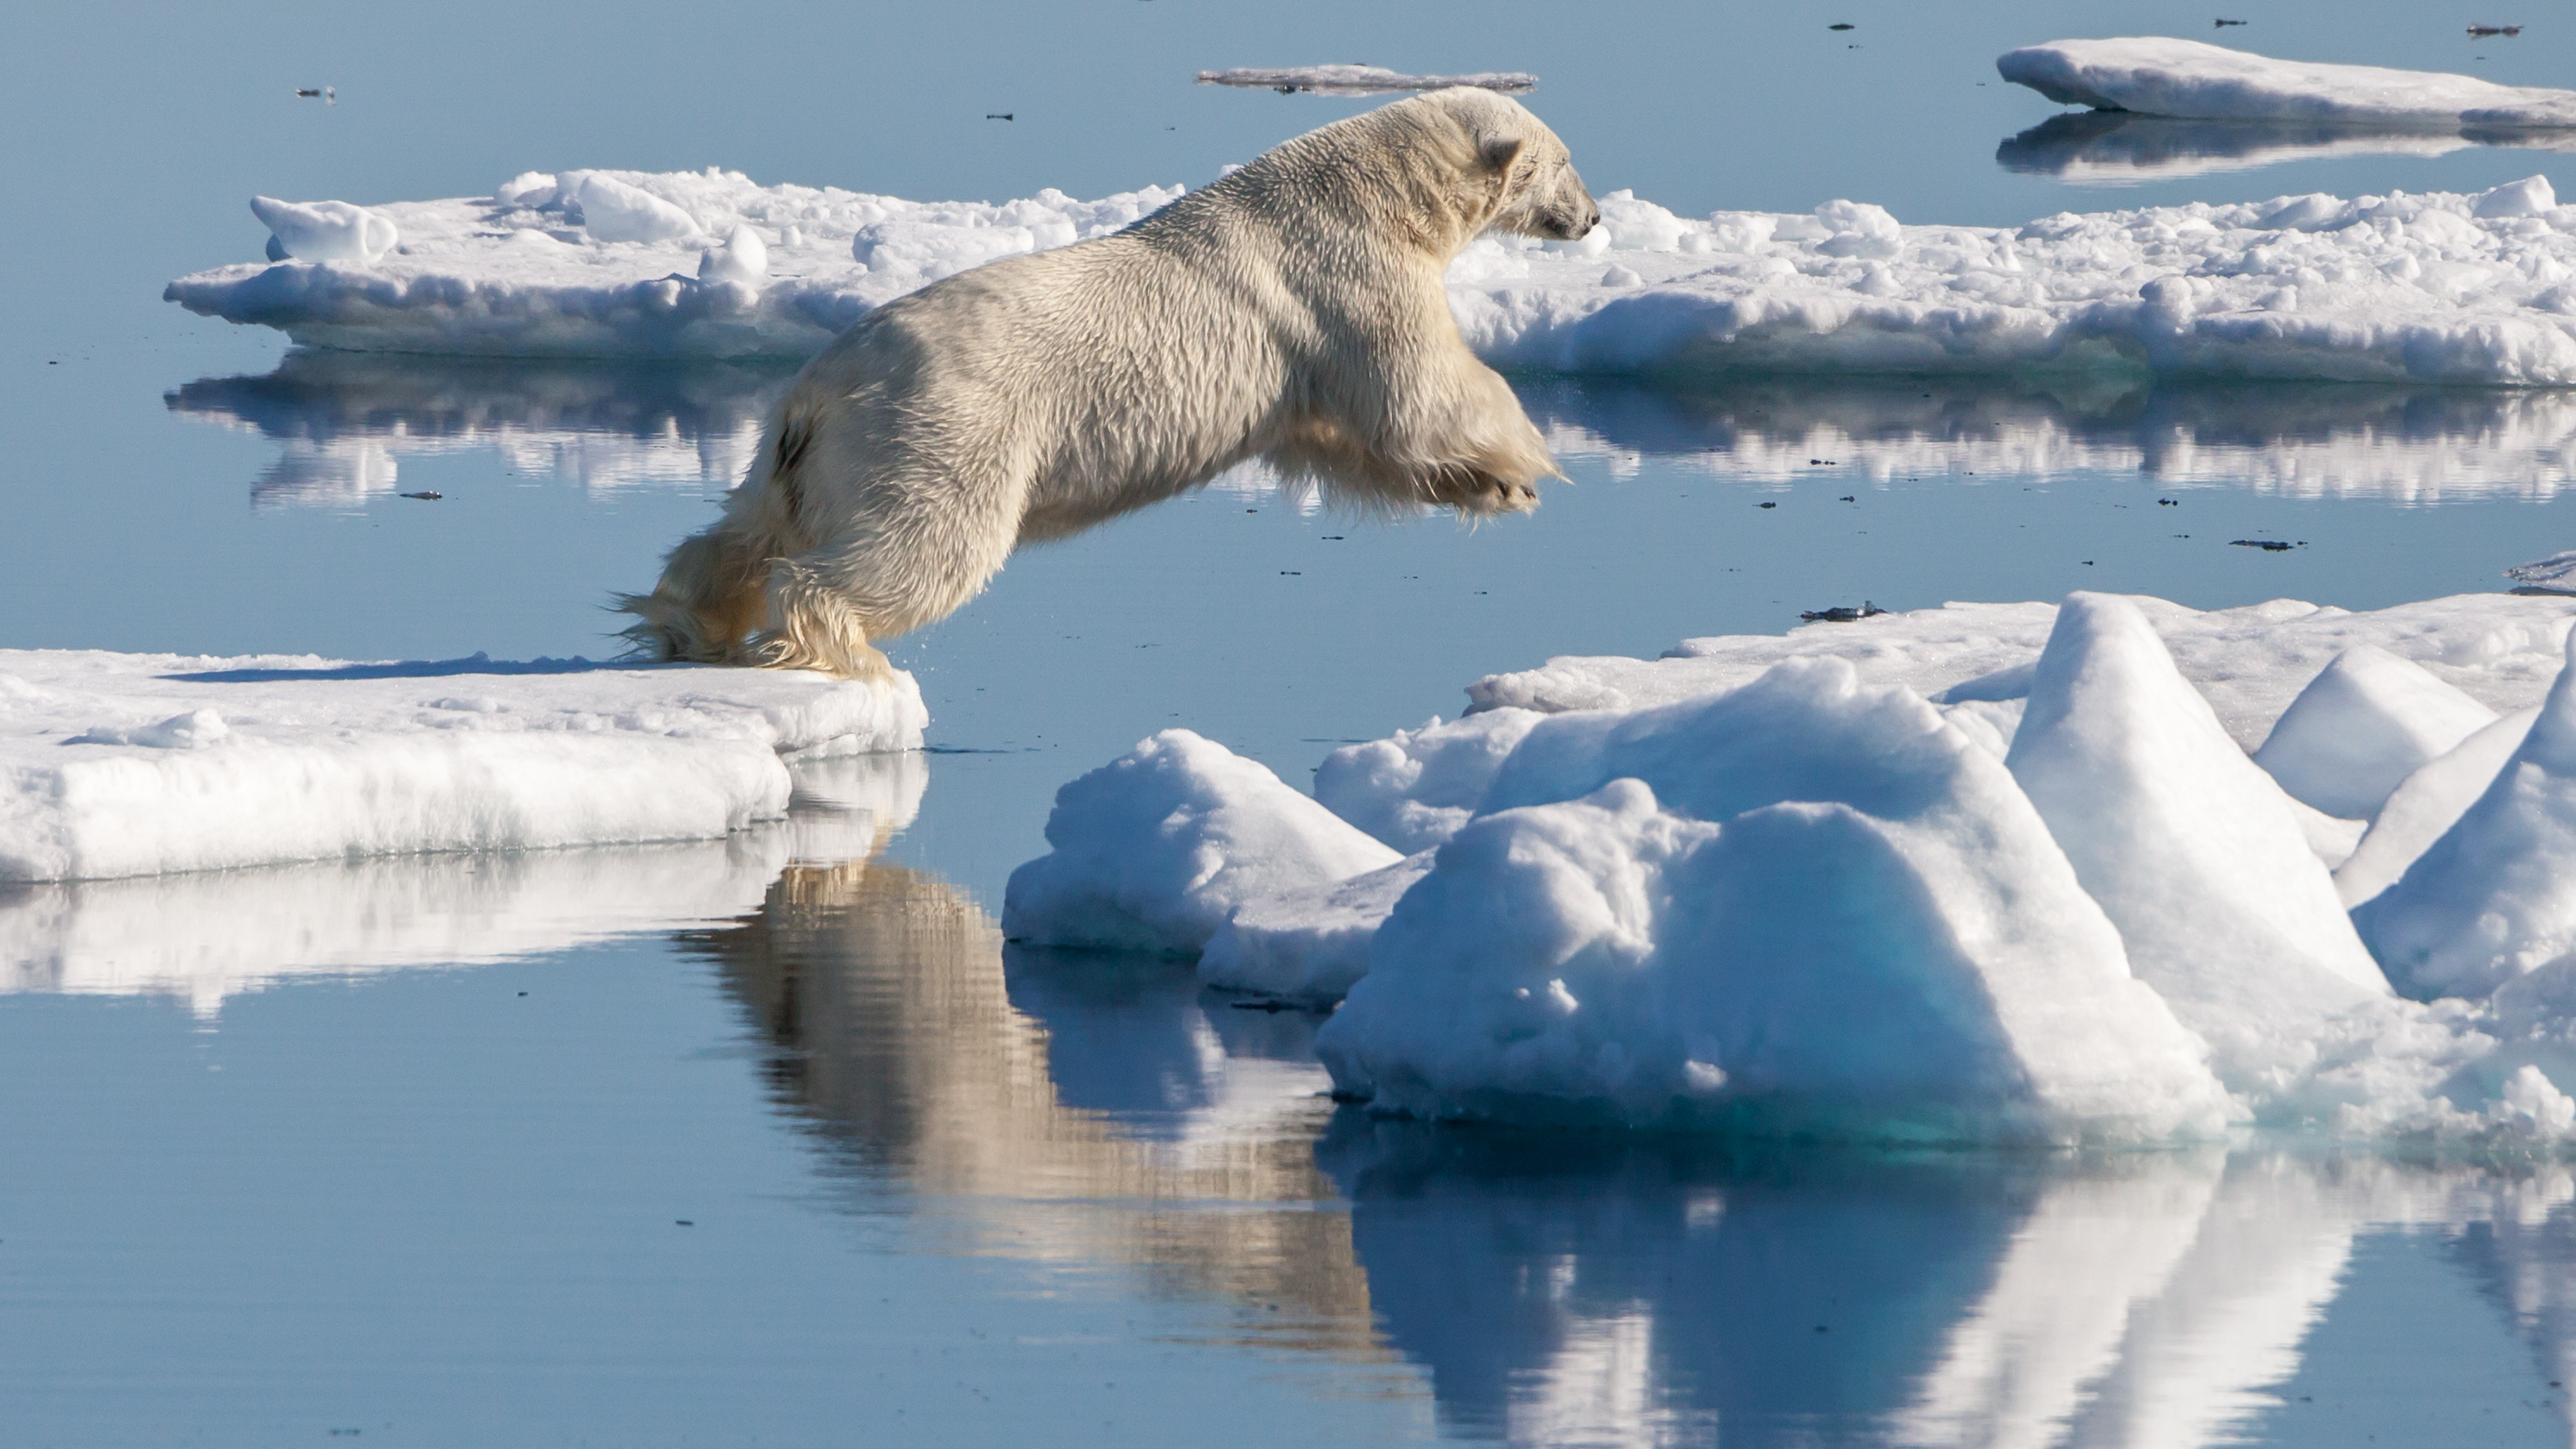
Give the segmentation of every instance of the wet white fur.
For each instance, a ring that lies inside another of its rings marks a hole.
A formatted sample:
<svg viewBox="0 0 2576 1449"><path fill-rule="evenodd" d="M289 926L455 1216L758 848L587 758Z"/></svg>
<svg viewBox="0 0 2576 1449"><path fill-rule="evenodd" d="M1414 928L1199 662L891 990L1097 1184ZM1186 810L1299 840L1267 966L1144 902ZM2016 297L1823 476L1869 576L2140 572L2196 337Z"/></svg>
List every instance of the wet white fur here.
<svg viewBox="0 0 2576 1449"><path fill-rule="evenodd" d="M1519 104L1490 92L1456 88L1404 100L1301 136L1111 237L986 264L873 311L806 366L768 423L759 457L718 523L674 548L654 592L620 601L643 620L627 632L653 656L871 674L887 667L871 643L943 618L979 592L1017 544L1057 537L1192 488L1255 455L1360 506L1446 505L1469 515L1527 510L1555 464L1506 383L1465 348L1448 307L1442 276L1458 250L1489 227L1554 238L1581 236L1599 217L1560 140Z"/></svg>

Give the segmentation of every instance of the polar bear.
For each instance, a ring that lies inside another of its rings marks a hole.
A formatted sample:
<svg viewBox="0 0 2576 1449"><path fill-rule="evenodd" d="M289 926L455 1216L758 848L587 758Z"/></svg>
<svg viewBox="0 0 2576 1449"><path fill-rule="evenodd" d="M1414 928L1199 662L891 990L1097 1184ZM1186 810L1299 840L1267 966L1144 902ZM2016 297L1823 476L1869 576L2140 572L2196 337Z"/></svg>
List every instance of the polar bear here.
<svg viewBox="0 0 2576 1449"><path fill-rule="evenodd" d="M617 602L642 620L625 632L649 656L878 676L889 667L872 643L942 619L978 593L1018 544L1053 539L1190 489L1255 456L1359 507L1447 506L1470 516L1532 509L1540 476L1562 476L1505 381L1468 351L1450 312L1442 277L1457 252L1488 228L1557 240L1583 237L1600 217L1561 140L1514 100L1458 87L1406 99L1303 135L1112 236L969 269L872 311L805 366L767 423L757 460L716 524L675 547L653 592Z"/></svg>

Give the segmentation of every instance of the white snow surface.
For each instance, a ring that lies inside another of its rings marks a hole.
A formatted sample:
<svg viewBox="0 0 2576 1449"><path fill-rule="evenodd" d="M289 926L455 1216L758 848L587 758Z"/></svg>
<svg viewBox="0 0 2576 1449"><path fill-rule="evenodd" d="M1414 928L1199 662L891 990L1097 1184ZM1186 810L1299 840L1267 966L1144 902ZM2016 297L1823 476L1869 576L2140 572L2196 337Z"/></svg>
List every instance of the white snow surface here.
<svg viewBox="0 0 2576 1449"><path fill-rule="evenodd" d="M1512 682L1519 701L1337 751L1317 771L1317 799L1387 843L1380 863L1298 860L1283 883L1227 893L1201 974L1243 989L1344 1002L1317 1042L1340 1090L1384 1113L1905 1140L2130 1141L2201 1137L2245 1123L2348 1137L2576 1142L2576 927L2576 687L2566 599L2462 595L2359 614L2288 601L2206 613L2151 599L2077 594L2062 604L1956 605L1770 636L1695 640L1661 661L1565 660L1470 689L1488 704ZM1159 778L1122 808L1105 770L1050 823L1057 855L1125 862L1205 834ZM1314 803L1261 773L1228 798L1227 840L1312 837ZM2249 756L2268 736L2286 773L2346 760L2334 817L2296 799ZM1121 881L1175 897L1212 870L1126 870ZM1243 765L1190 736L1194 777ZM1240 845L1222 866L1251 875Z"/></svg>
<svg viewBox="0 0 2576 1449"><path fill-rule="evenodd" d="M85 880L367 856L715 839L783 815L793 787L786 758L916 749L927 715L910 675L875 684L786 671L554 661L355 664L309 656L216 657L43 650L0 650L0 882Z"/></svg>
<svg viewBox="0 0 2576 1449"><path fill-rule="evenodd" d="M2168 36L2057 41L2007 52L1996 61L2000 76L2063 104L2191 119L2347 121L2397 127L2576 128L2576 91L2508 86L2458 74L2281 60Z"/></svg>
<svg viewBox="0 0 2576 1449"><path fill-rule="evenodd" d="M1455 75L1414 75L1365 64L1327 64L1311 66L1276 68L1239 68L1195 73L1197 83L1349 97L1468 87L1520 95L1536 88L1537 76L1518 72L1484 72Z"/></svg>
<svg viewBox="0 0 2576 1449"><path fill-rule="evenodd" d="M0 992L165 996L185 1000L200 1017L214 1018L228 998L295 979L484 964L560 951L599 940L738 918L757 909L784 866L859 861L912 819L928 776L920 754L907 752L793 759L797 813L718 840L655 845L362 859L97 881L0 886Z"/></svg>
<svg viewBox="0 0 2576 1449"><path fill-rule="evenodd" d="M2053 216L2016 228L1905 226L1879 206L1841 200L1797 216L1730 211L1689 219L1621 190L1602 197L1603 224L1578 243L1489 236L1468 247L1448 273L1452 306L1469 345L1494 364L1572 372L1703 370L1977 374L2039 370L2530 386L2576 385L2576 210L2557 207L2543 178L2472 194L2313 195ZM576 172L525 175L487 197L372 206L403 238L375 262L285 260L218 267L172 281L164 296L202 314L281 328L298 343L347 349L532 356L807 356L872 307L968 266L1112 232L1179 196L1180 188L1148 188L1086 203L1052 190L1010 203L925 203L825 188L766 186L713 168L704 173Z"/></svg>
<svg viewBox="0 0 2576 1449"><path fill-rule="evenodd" d="M1402 857L1279 780L1270 770L1188 730L1173 728L1142 741L1130 754L1061 787L1045 830L1051 853L1020 866L1008 881L1001 924L1007 938L1036 945L1199 954L1237 906L1253 899L1328 884L1396 864Z"/></svg>

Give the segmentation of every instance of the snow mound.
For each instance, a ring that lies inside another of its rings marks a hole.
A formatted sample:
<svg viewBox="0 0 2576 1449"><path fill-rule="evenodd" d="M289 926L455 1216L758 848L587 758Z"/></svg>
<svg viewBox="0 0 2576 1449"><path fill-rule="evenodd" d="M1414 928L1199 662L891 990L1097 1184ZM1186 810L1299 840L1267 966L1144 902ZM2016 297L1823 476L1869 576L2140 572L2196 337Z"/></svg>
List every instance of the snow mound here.
<svg viewBox="0 0 2576 1449"><path fill-rule="evenodd" d="M1239 68L1195 73L1196 83L1335 96L1364 96L1459 87L1481 88L1509 94L1528 93L1538 85L1536 75L1486 72L1458 75L1412 75L1364 64L1329 64L1316 66L1277 68Z"/></svg>
<svg viewBox="0 0 2576 1449"><path fill-rule="evenodd" d="M2490 994L2512 978L2576 953L2576 663L2570 662L2515 750L2478 799L2396 881L2353 913L2399 986L2419 997ZM2576 633L2570 635L2569 657L2576 662Z"/></svg>
<svg viewBox="0 0 2576 1449"><path fill-rule="evenodd" d="M1497 780L1492 806L1440 848L1432 873L1399 903L1372 947L1370 970L1317 1040L1340 1091L1371 1096L1375 1110L1421 1115L1726 1127L1749 1132L1928 1140L2129 1140L2218 1131L2226 1106L2193 1038L2128 970L2118 937L1999 762L1944 725L1934 707L1899 687L1863 688L1845 661L1786 662L1744 689L1706 701L1597 721L1562 717L1534 730Z"/></svg>
<svg viewBox="0 0 2576 1449"><path fill-rule="evenodd" d="M908 674L879 684L776 671L555 661L353 664L307 656L208 657L0 650L0 882L96 879L366 856L718 838L783 814L792 790L786 754L819 756L917 748L927 714Z"/></svg>
<svg viewBox="0 0 2576 1449"><path fill-rule="evenodd" d="M1335 814L1397 850L1419 851L1441 843L1462 826L1485 796L1498 769L1542 716L1526 711L1499 708L1446 724L1436 717L1417 731L1400 731L1385 739L1336 749L1316 768L1315 799Z"/></svg>
<svg viewBox="0 0 2576 1449"><path fill-rule="evenodd" d="M2158 116L2195 119L2348 121L2390 126L2576 127L2576 92L2506 86L2465 75L2279 60L2195 41L2161 37L2061 41L2009 51L1996 62L2003 79L2035 89L2054 102Z"/></svg>
<svg viewBox="0 0 2576 1449"><path fill-rule="evenodd" d="M2517 710L2495 721L2409 775L2382 803L2360 841L2335 872L2338 894L2349 908L2374 897L2393 883L2481 797L2522 743L2538 713L2537 707Z"/></svg>
<svg viewBox="0 0 2576 1449"><path fill-rule="evenodd" d="M256 195L249 204L254 214L272 232L271 261L294 259L317 263L351 263L371 266L399 243L399 231L393 222L379 214L345 202L294 203Z"/></svg>
<svg viewBox="0 0 2576 1449"><path fill-rule="evenodd" d="M1207 943L1198 963L1198 977L1208 986L1313 1002L1336 1002L1367 972L1370 943L1398 900L1432 867L1428 851L1344 880L1250 898L1236 907Z"/></svg>
<svg viewBox="0 0 2576 1449"><path fill-rule="evenodd" d="M1205 948L1236 906L1258 898L1332 883L1392 865L1402 858L1278 780L1271 771L1189 731L1174 728L1142 741L1130 754L1061 788L1045 829L1051 852L1016 869L1008 882L1001 927L1008 939L1037 945L1195 954Z"/></svg>
<svg viewBox="0 0 2576 1449"><path fill-rule="evenodd" d="M2366 643L2344 651L2310 682L2276 724L2253 759L2293 797L2329 816L2368 821L2404 779L2497 719L2497 713L2417 665Z"/></svg>
<svg viewBox="0 0 2576 1449"><path fill-rule="evenodd" d="M2389 993L2279 787L2250 760L2179 671L2141 609L2120 596L2070 595L2034 672L2028 707L2007 762L2088 891L2117 925L2132 968L2211 1044L2220 1078L2241 1094L2307 1064L2306 1050L2324 1016Z"/></svg>
<svg viewBox="0 0 2576 1449"><path fill-rule="evenodd" d="M1468 343L1487 361L1526 368L1612 373L1694 370L1985 374L2042 370L2497 385L2576 385L2576 214L2551 205L2543 182L2472 195L2313 196L2050 216L2013 229L1904 225L1877 206L1841 199L1802 215L1726 212L1688 219L1622 190L1600 197L1604 224L1576 243L1487 236L1462 253L1448 275L1451 305ZM758 185L736 172L703 173L576 172L524 175L489 197L375 206L404 241L368 265L291 260L214 268L173 281L164 296L201 314L280 328L301 344L345 349L528 356L807 356L875 305L992 258L1109 234L1179 196L1179 188L1151 188L1084 203L1053 190L1005 204L916 202L830 189ZM766 252L766 271L705 264L702 241L749 227Z"/></svg>

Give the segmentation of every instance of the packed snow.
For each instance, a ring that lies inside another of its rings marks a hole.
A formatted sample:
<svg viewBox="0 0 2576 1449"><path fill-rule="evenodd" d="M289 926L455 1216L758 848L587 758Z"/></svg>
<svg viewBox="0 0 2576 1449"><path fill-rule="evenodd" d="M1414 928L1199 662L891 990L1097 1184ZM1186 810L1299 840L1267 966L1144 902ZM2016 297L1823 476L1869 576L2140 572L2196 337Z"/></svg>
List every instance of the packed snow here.
<svg viewBox="0 0 2576 1449"><path fill-rule="evenodd" d="M2544 177L2468 194L2312 195L2045 217L2018 228L1906 226L1881 207L1842 199L1796 216L1732 211L1688 219L1622 190L1601 197L1603 224L1577 243L1490 236L1471 244L1449 271L1450 300L1468 344L1494 364L1570 372L1747 371L1965 373L2052 371L2534 386L2576 385L2576 210L2561 209ZM402 239L374 262L296 259L219 267L175 280L164 295L201 314L277 327L302 344L363 350L527 356L804 357L876 304L993 259L1106 234L1177 198L1180 188L1150 188L1085 203L1051 190L1009 204L916 202L831 189L758 185L738 172L530 172L484 197L373 206Z"/></svg>
<svg viewBox="0 0 2576 1449"><path fill-rule="evenodd" d="M2360 614L2287 601L2207 613L2144 597L2075 594L2062 604L1956 605L1769 635L1693 640L1659 660L1568 659L1471 685L1472 714L1333 752L1307 798L1211 742L1170 730L1060 796L1043 856L1013 882L1080 882L1015 915L1023 939L1202 952L1202 979L1238 991L1342 1003L1316 1041L1339 1091L1387 1114L1885 1139L2131 1142L2209 1137L2240 1125L2509 1143L2576 1138L2576 858L2576 600L2466 595ZM1329 828L1318 805L1379 845L1374 857ZM1265 838L1286 844L1265 882L1252 849Z"/></svg>
<svg viewBox="0 0 2576 1449"><path fill-rule="evenodd" d="M1459 87L1479 88L1518 95L1536 89L1537 77L1531 74L1486 72L1457 75L1412 75L1364 64L1331 64L1280 68L1240 68L1196 73L1197 83L1334 96L1355 97Z"/></svg>
<svg viewBox="0 0 2576 1449"><path fill-rule="evenodd" d="M753 827L720 840L651 845L359 859L106 880L0 886L0 992L175 996L205 1018L217 1015L226 999L293 979L480 964L547 954L605 939L731 921L756 910L786 865L859 861L914 817L928 775L919 753L793 758L794 810L785 821Z"/></svg>
<svg viewBox="0 0 2576 1449"><path fill-rule="evenodd" d="M2576 91L2508 86L2460 74L2280 60L2200 42L2163 36L2061 41L2009 51L1996 61L2002 79L2033 88L2052 101L2114 111L2193 119L2339 121L2398 127L2576 128Z"/></svg>
<svg viewBox="0 0 2576 1449"><path fill-rule="evenodd" d="M370 856L718 839L784 815L794 787L789 760L918 748L927 715L910 675L879 682L835 680L800 672L557 661L354 664L308 656L215 657L0 649L0 882L88 880Z"/></svg>

